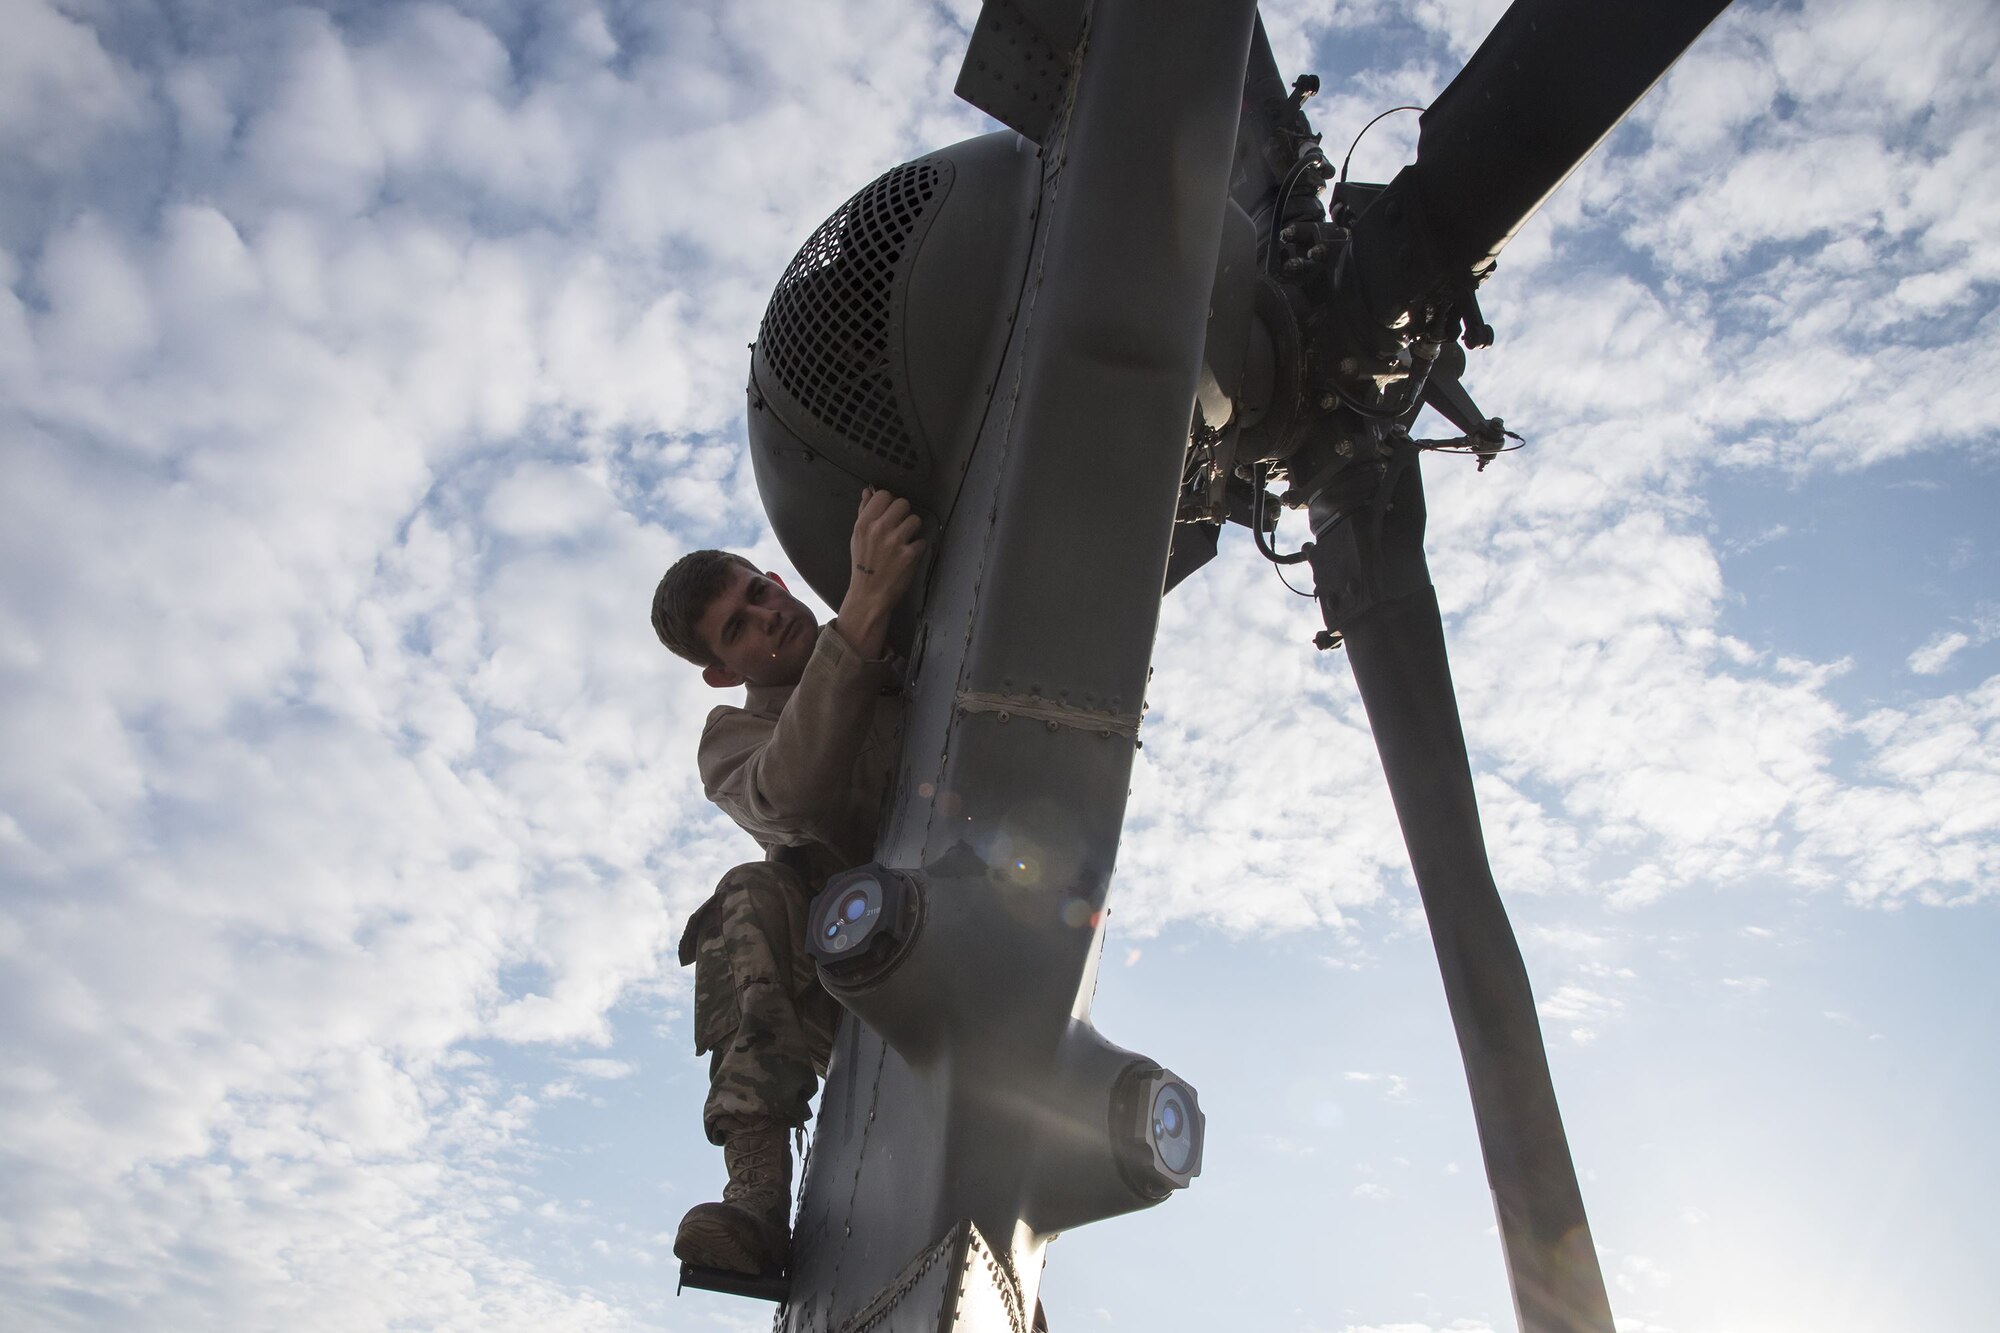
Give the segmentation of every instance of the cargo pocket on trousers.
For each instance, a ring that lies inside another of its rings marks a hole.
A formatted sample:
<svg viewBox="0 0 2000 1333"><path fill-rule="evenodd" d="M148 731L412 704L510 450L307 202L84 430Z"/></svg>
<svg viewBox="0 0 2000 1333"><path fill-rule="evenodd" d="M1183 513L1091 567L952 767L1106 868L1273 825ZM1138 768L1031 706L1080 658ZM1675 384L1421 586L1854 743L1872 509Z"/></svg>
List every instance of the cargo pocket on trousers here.
<svg viewBox="0 0 2000 1333"><path fill-rule="evenodd" d="M731 1038L738 1024L737 998L719 914L710 910L712 899L691 923L690 930L695 977L694 1018L693 1024L696 1055L703 1054L719 1046Z"/></svg>

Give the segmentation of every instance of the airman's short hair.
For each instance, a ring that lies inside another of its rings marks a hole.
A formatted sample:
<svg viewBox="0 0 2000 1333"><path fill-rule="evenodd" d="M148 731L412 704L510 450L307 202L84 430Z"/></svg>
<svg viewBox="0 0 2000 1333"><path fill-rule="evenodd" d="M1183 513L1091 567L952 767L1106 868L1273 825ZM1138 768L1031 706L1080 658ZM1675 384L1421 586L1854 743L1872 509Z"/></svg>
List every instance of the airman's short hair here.
<svg viewBox="0 0 2000 1333"><path fill-rule="evenodd" d="M741 566L761 575L757 565L735 553L711 549L689 552L674 563L659 582L652 602L651 621L657 636L666 647L680 657L703 668L719 664L698 635L697 623L728 582L734 567Z"/></svg>

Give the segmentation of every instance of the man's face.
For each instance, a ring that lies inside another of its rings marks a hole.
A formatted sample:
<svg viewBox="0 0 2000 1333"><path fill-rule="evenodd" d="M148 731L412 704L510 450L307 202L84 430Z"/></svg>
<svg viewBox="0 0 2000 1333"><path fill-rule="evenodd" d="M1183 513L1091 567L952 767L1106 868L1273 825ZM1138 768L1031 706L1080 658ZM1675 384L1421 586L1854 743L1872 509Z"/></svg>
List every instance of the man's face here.
<svg viewBox="0 0 2000 1333"><path fill-rule="evenodd" d="M776 574L757 574L746 566L733 566L723 590L711 601L696 624L698 635L720 664L703 669L704 679L713 686L726 688L745 683L774 686L797 684L815 647L816 620L811 611L788 591Z"/></svg>

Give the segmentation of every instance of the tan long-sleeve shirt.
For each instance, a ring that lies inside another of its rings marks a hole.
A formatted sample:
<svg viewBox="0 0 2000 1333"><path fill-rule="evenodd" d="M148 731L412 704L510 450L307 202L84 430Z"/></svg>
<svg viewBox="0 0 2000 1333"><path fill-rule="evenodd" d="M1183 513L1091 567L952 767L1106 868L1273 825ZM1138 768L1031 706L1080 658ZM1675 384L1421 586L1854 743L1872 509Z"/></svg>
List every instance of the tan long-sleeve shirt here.
<svg viewBox="0 0 2000 1333"><path fill-rule="evenodd" d="M706 795L769 852L779 848L805 848L813 869L807 877L815 889L829 875L871 860L885 797L899 759L903 703L898 672L892 661L864 659L830 624L819 631L814 651L798 684L784 687L750 686L744 707L720 706L711 711L700 741L698 761Z"/></svg>

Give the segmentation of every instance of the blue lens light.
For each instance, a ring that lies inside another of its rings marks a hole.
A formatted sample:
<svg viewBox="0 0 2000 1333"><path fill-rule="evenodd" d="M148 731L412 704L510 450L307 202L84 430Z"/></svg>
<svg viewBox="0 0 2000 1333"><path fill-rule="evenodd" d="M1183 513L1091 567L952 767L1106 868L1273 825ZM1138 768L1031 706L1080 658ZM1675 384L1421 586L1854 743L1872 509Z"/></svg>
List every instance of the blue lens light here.
<svg viewBox="0 0 2000 1333"><path fill-rule="evenodd" d="M1168 1170L1178 1173L1188 1173L1194 1167L1199 1149L1198 1140L1189 1106L1189 1094L1179 1086L1169 1083L1159 1089L1155 1096L1151 1121L1152 1136L1161 1161Z"/></svg>
<svg viewBox="0 0 2000 1333"><path fill-rule="evenodd" d="M849 896L843 904L841 911L845 919L850 922L858 921L865 912L867 904L865 896L859 892Z"/></svg>

